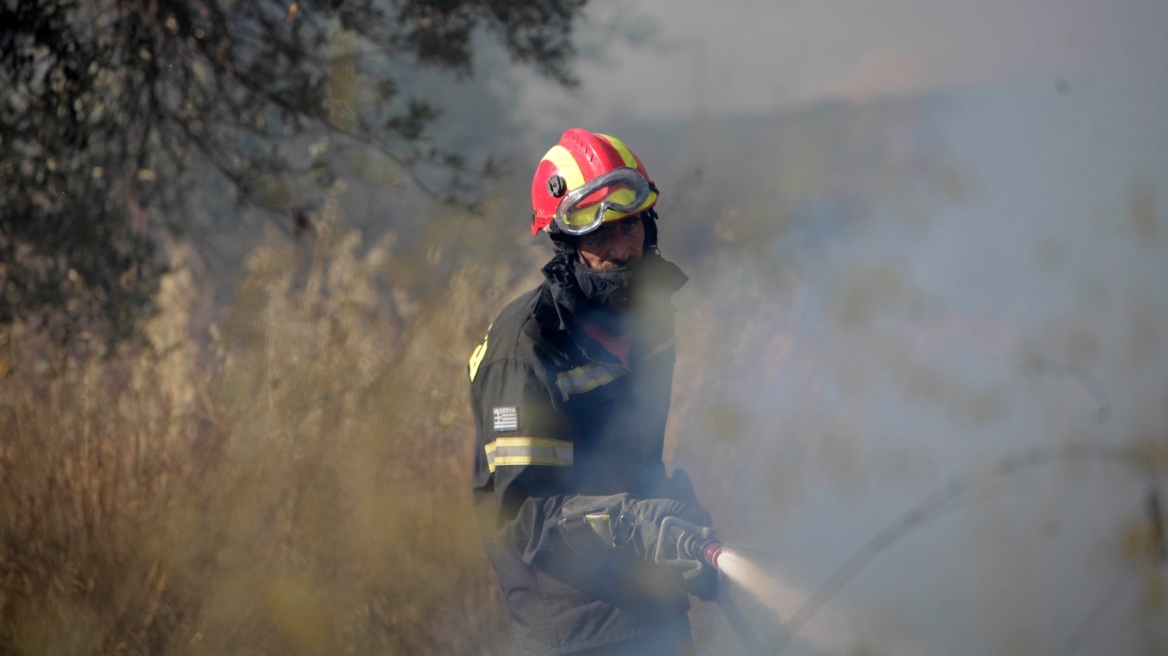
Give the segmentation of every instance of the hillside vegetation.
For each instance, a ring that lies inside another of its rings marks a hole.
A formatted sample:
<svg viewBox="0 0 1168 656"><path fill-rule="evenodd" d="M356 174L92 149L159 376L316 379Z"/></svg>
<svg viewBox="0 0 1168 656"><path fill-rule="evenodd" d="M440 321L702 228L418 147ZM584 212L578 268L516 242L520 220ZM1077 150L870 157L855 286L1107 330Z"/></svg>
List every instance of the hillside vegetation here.
<svg viewBox="0 0 1168 656"><path fill-rule="evenodd" d="M472 436L466 402L465 361L489 320L490 304L514 286L503 265L463 264L423 301L409 296L395 271L418 263L395 261L390 240L363 247L360 235L342 230L334 201L316 223L316 239L304 244L273 237L250 254L234 310L222 324L199 328L200 289L181 247L171 248L172 270L162 281L158 314L147 327L148 343L105 354L97 343L81 343L64 352L16 329L7 336L0 411L0 654L232 654L498 653L487 641L508 631L496 583L473 530L468 482Z"/></svg>

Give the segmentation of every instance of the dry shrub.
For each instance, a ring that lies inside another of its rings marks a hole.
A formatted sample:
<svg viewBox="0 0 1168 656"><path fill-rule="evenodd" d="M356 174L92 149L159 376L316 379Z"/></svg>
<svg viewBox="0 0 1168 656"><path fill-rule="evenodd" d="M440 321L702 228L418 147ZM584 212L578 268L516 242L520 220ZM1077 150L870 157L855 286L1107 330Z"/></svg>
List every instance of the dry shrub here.
<svg viewBox="0 0 1168 656"><path fill-rule="evenodd" d="M447 279L422 299L394 282L396 262L389 240L362 250L360 236L341 230L332 204L317 223L317 238L310 248L274 237L252 253L230 318L209 332L193 329L190 309L199 291L175 248L175 270L164 282L146 345L112 354L95 347L53 351L17 329L8 336L7 374L0 386L0 654L150 653L241 654L485 653L506 651L507 622L494 579L472 526L469 489L471 434L464 383L466 358L500 303L519 291L509 265L474 256L442 275Z"/></svg>

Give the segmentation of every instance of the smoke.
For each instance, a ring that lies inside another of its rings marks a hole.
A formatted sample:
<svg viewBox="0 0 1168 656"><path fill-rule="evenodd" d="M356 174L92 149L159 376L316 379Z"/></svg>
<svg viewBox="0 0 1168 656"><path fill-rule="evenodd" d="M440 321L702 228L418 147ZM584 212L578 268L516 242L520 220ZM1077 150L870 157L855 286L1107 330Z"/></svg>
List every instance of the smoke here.
<svg viewBox="0 0 1168 656"><path fill-rule="evenodd" d="M906 46L872 43L840 55L823 46L813 58L805 40L728 39L716 44L716 26L756 14L729 14L703 23L698 40L674 39L674 15L643 5L615 22L610 6L594 13L579 92L558 92L524 74L450 93L455 128L472 150L503 147L515 162L485 220L397 214L376 187L345 196L346 210L373 236L387 223L399 234L393 279L417 304L438 297L448 275L473 260L475 275L491 279L481 299L482 326L465 328L471 341L510 298L535 282L534 271L551 250L525 233L529 169L563 129L576 125L618 135L638 152L661 189L661 250L692 278L677 296L678 360L666 449L667 464L686 467L726 540L777 550L784 558L747 578L771 577L780 621L864 544L934 490L1021 451L1072 444L1161 445L1168 441L1167 248L1163 226L1168 199L1168 135L1160 108L1168 104L1161 43L1148 40L1161 10L1128 8L1114 23L1044 6L1019 10L1042 28L1002 48L1024 48L992 60L982 56L999 16L990 10L962 10L961 21L943 21L948 9L934 9L926 25L948 29L954 46L943 63L918 41L922 29L891 25ZM1072 462L1021 473L964 495L944 517L897 540L839 589L808 634L814 648L899 653L887 635L946 654L1055 652L1073 642L1079 653L1154 653L1165 632L1160 566L1147 547L1150 523L1142 507L1150 473L1104 463ZM699 606L693 615L705 649L729 644L713 608ZM910 75L890 76L896 97L882 95L879 78L886 62L916 62ZM1068 29L1094 45L1080 52L1062 42ZM1119 66L1099 53L1131 43ZM460 406L453 399L444 414L456 426ZM741 47L766 51L744 65ZM1038 58L1034 38L1059 55ZM623 35L610 48L599 30ZM801 48L797 57L776 55L784 47Z"/></svg>
<svg viewBox="0 0 1168 656"><path fill-rule="evenodd" d="M883 627L865 622L857 615L837 603L829 603L821 608L806 622L797 627L798 636L783 636L793 638L821 653L853 653L876 642L883 651L910 656L925 656L937 653L910 637L889 632ZM797 617L811 599L811 593L781 580L783 568L773 563L761 563L731 547L724 550L719 559L719 568L732 590L745 591L772 614L771 619L781 622L780 633L793 631L797 628L790 620Z"/></svg>
<svg viewBox="0 0 1168 656"><path fill-rule="evenodd" d="M1059 85L1002 86L851 106L827 105L779 115L704 120L700 151L684 124L644 126L655 144L677 135L664 179L687 180L684 203L663 207L663 250L680 258L693 281L679 296L679 361L670 431L672 464L687 468L725 539L783 552L785 564L766 572L780 582L797 570L812 591L871 537L944 483L1033 449L1079 444L1162 447L1168 440L1168 362L1163 345L1167 317L1168 246L1161 228L1168 168L1164 124L1146 109L1168 98L1168 85L1127 80L1079 82L1068 92ZM850 610L844 626L892 613L938 653L1034 653L1075 643L1080 653L1146 653L1161 644L1168 619L1159 603L1163 568L1148 550L1123 546L1148 542L1143 494L1164 471L1076 461L1025 472L967 494L946 517L892 544L837 592L832 602ZM705 635L726 631L708 608Z"/></svg>

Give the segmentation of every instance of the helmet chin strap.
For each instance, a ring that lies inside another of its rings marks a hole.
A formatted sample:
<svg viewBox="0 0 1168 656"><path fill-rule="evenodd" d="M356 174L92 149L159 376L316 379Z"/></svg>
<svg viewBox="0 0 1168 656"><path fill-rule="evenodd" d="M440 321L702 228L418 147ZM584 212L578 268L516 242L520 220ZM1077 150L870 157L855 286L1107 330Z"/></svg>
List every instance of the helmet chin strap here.
<svg viewBox="0 0 1168 656"><path fill-rule="evenodd" d="M569 259L575 259L578 254L576 248L576 238L559 232L551 232L549 235L556 251L564 254Z"/></svg>
<svg viewBox="0 0 1168 656"><path fill-rule="evenodd" d="M644 251L660 255L657 241L658 237L657 222L658 216L655 208L650 208L641 214L642 222L644 227L645 237L643 247Z"/></svg>

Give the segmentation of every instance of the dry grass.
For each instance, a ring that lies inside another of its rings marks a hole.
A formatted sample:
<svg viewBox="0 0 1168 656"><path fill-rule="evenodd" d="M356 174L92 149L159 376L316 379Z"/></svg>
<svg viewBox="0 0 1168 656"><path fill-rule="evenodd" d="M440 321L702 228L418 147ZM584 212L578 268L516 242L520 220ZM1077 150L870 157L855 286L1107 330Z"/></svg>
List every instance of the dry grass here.
<svg viewBox="0 0 1168 656"><path fill-rule="evenodd" d="M319 236L309 249L275 238L251 254L231 318L209 332L195 329L190 310L201 292L175 248L176 270L163 282L159 314L148 327L149 346L102 356L97 348L52 352L18 330L8 335L6 373L0 386L0 654L237 654L496 653L507 651L507 624L495 582L473 529L469 499L470 434L463 379L466 358L501 300L517 291L506 266L469 258L422 299L395 282L400 267L387 242L362 250L359 236L340 230L335 205L318 221Z"/></svg>

